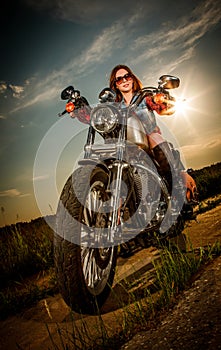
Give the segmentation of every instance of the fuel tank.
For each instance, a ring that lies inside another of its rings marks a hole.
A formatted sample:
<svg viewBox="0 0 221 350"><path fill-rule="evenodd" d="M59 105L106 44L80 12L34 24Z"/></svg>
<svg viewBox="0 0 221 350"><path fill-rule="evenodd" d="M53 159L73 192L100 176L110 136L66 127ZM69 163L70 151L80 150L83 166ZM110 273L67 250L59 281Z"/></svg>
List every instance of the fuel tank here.
<svg viewBox="0 0 221 350"><path fill-rule="evenodd" d="M130 143L135 144L147 152L149 151L149 147L147 135L146 136L145 130L141 122L137 116L135 115L133 115L129 117L127 121L127 141Z"/></svg>

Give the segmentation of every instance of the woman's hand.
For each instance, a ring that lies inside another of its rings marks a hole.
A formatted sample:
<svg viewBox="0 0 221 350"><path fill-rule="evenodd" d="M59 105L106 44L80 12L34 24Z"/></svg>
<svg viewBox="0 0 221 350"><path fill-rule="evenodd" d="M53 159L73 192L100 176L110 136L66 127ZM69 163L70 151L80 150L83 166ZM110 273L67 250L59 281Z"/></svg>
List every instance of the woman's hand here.
<svg viewBox="0 0 221 350"><path fill-rule="evenodd" d="M70 112L69 114L71 118L75 118L76 116L74 111Z"/></svg>
<svg viewBox="0 0 221 350"><path fill-rule="evenodd" d="M174 103L172 101L176 100L172 97L164 93L158 93L152 96L147 96L146 99L147 106L152 110L157 112L160 115L170 115L174 113L175 111Z"/></svg>

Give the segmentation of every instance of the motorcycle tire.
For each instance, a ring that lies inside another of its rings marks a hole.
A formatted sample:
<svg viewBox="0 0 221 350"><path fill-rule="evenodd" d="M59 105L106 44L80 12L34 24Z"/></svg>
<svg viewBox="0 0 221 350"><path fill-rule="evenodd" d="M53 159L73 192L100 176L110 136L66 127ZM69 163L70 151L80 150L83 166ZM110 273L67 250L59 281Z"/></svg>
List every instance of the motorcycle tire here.
<svg viewBox="0 0 221 350"><path fill-rule="evenodd" d="M79 168L69 177L62 191L58 206L56 217L56 228L54 238L54 252L55 266L58 285L63 298L73 311L84 314L97 314L109 295L114 279L118 247L113 245L103 247L97 247L90 242L85 246L81 244L83 237L94 233L94 227L103 227L99 224L101 215L105 212L103 206L107 200L107 187L109 178L108 173L101 168L89 165Z"/></svg>

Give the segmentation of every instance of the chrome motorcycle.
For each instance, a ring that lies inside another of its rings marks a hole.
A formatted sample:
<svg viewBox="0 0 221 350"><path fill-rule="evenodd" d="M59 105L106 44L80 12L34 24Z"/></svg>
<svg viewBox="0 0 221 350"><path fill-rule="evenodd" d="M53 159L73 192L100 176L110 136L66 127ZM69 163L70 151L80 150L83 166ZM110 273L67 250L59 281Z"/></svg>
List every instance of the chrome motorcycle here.
<svg viewBox="0 0 221 350"><path fill-rule="evenodd" d="M130 105L126 108L122 108L120 104L115 102L115 92L108 88L103 89L99 95L99 103L92 108L79 91L70 86L62 91L61 98L67 100L66 109L59 116L72 112L82 121L88 123L88 132L83 156L74 172L69 177L62 191L57 209L54 245L54 250L57 279L62 296L68 305L76 312L91 314L97 313L108 297L114 280L117 258L121 250L129 249L131 241L146 247L167 242L170 238L181 234L188 216L192 212L193 194L187 205L185 196L181 201L177 200L177 194L183 187L183 181L176 180L175 192L169 193L167 181L160 173L159 165L152 154L148 144L148 139L141 121L136 114L136 110L145 97L163 96L173 101L168 91L178 87L180 82L178 78L170 75L162 75L158 82L158 87L146 87L138 92ZM179 151L172 149L176 157L178 167L180 163Z"/></svg>

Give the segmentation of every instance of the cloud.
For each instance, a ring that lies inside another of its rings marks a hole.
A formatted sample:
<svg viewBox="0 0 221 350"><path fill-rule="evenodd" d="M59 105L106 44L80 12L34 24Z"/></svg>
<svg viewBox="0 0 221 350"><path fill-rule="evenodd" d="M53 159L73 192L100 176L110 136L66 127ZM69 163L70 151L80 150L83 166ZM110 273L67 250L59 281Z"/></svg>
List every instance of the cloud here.
<svg viewBox="0 0 221 350"><path fill-rule="evenodd" d="M33 181L40 181L44 180L49 179L50 175L48 174L44 174L46 175L40 175L33 178Z"/></svg>
<svg viewBox="0 0 221 350"><path fill-rule="evenodd" d="M0 95L4 95L4 98L6 98L10 96L14 97L12 98L20 99L24 97L24 93L26 88L30 83L30 81L26 80L23 86L21 85L15 85L11 83L4 82L0 82Z"/></svg>
<svg viewBox="0 0 221 350"><path fill-rule="evenodd" d="M193 162L197 163L197 158L201 164L203 159L205 162L205 164L211 162L212 158L214 162L219 161L220 161L221 141L218 136L214 136L207 139L207 143L203 142L206 139L195 141L195 143L189 144L186 145L181 147L181 151L188 162Z"/></svg>
<svg viewBox="0 0 221 350"><path fill-rule="evenodd" d="M21 98L23 93L25 89L24 86L18 86L10 84L9 87L11 89L13 93L13 97L17 98Z"/></svg>
<svg viewBox="0 0 221 350"><path fill-rule="evenodd" d="M200 3L195 10L173 22L163 23L160 28L154 31L149 28L150 33L147 35L141 35L139 24L151 10L145 3L141 6L133 7L133 14L128 11L129 6L127 5L127 11L124 11L122 16L113 22L102 30L100 34L95 37L90 46L78 55L74 55L72 59L64 67L50 73L46 78L37 80L30 81L31 88L27 89L24 88L25 98L10 112L12 113L35 104L42 101L56 98L61 85L70 79L70 75L75 71L75 79L82 78L97 69L98 66L106 61L111 57L117 57L123 53L129 65L143 65L145 70L145 62L152 66L150 72L143 80L150 80L157 75L161 74L159 67L162 67L163 71L172 72L183 62L189 60L194 56L196 47L200 39L220 21L221 17L221 13L217 9L218 0L208 0ZM67 0L63 2L50 0L46 1L41 0L38 4L33 0L28 5L33 7L37 6L39 10L50 10L54 3L54 9L60 9L60 13L64 17L66 16L99 17L100 12L103 16L110 8L115 6L113 2L105 2L98 0L94 2L89 2L85 0L81 2L74 2ZM71 13L71 8L75 14Z"/></svg>
<svg viewBox="0 0 221 350"><path fill-rule="evenodd" d="M18 197L22 198L31 196L31 194L29 193L25 193L27 194L22 194Z"/></svg>
<svg viewBox="0 0 221 350"><path fill-rule="evenodd" d="M199 144L191 144L183 146L180 148L182 152L186 155L192 155L190 156L195 157L197 154L198 156L199 150L202 150L202 144L198 143Z"/></svg>
<svg viewBox="0 0 221 350"><path fill-rule="evenodd" d="M69 80L70 73L75 72L75 78L82 77L90 71L92 71L96 68L98 64L102 62L113 54L113 50L116 50L125 46L126 39L129 37L128 32L130 26L133 26L134 21L137 16L137 13L128 20L128 31L125 25L123 21L115 22L110 26L106 28L96 37L89 47L88 47L78 56L73 59L62 69L52 72L44 79L37 81L34 78L30 79L29 83L34 81L33 89L29 89L32 95L29 99L27 95L25 100L19 105L14 108L11 113L17 112L18 110L29 107L38 102L48 100L56 97L60 88L61 82Z"/></svg>
<svg viewBox="0 0 221 350"><path fill-rule="evenodd" d="M195 49L201 38L205 36L205 34L214 29L214 27L221 21L221 11L217 11L220 4L218 0L206 0L196 7L195 10L187 15L185 15L173 24L169 22L167 25L163 24L160 29L147 35L141 37L134 41L134 45L131 45L131 49L138 52L144 48L146 48L141 55L138 56L134 62L139 63L152 59L153 59L157 62L164 62L167 66L167 70L164 64L164 71L172 71L184 61L189 60L195 54ZM171 65L171 54L173 57L173 62Z"/></svg>
<svg viewBox="0 0 221 350"><path fill-rule="evenodd" d="M0 94L4 94L7 89L7 85L6 82L0 82Z"/></svg>
<svg viewBox="0 0 221 350"><path fill-rule="evenodd" d="M162 73L163 72L173 72L177 67L178 66L183 63L183 62L188 60L192 58L194 54L194 47L190 47L174 60L171 61L166 64L168 65L164 65ZM161 73L159 74L158 72L159 76ZM159 73L159 68L158 71Z"/></svg>
<svg viewBox="0 0 221 350"><path fill-rule="evenodd" d="M10 190L0 191L0 197L16 197L21 195L21 191L20 193L17 189L8 189Z"/></svg>
<svg viewBox="0 0 221 350"><path fill-rule="evenodd" d="M0 197L6 197L11 198L18 197L22 198L23 197L30 196L30 194L29 193L23 194L19 191L16 189L15 188L11 189L2 191L0 191Z"/></svg>
<svg viewBox="0 0 221 350"><path fill-rule="evenodd" d="M101 34L96 37L94 41L88 49L84 51L78 59L74 64L76 67L76 63L81 62L79 66L78 74L80 74L87 69L93 67L94 64L101 62L105 59L109 57L113 52L113 46L115 50L121 48L125 45L124 41L128 35L126 31L124 31L124 25L119 22L115 22L113 25L103 30Z"/></svg>
<svg viewBox="0 0 221 350"><path fill-rule="evenodd" d="M219 147L221 147L221 140L219 139L213 139L211 140L202 147L205 149L213 149Z"/></svg>
<svg viewBox="0 0 221 350"><path fill-rule="evenodd" d="M193 45L220 21L221 17L221 12L216 10L219 2L215 0L208 0L203 2L192 12L190 12L188 16L184 15L181 19L179 17L179 22L175 21L173 26L169 21L168 26L162 25L161 29L144 36L142 36L135 42L134 49L141 48L139 47L146 45L151 46L155 49L151 50L148 50L148 56L151 57L156 54L156 47L158 51L157 54L159 54L169 48L175 45L175 49L180 46L184 47L189 47Z"/></svg>
<svg viewBox="0 0 221 350"><path fill-rule="evenodd" d="M85 0L78 1L68 0L41 0L36 2L36 0L23 0L28 6L38 11L44 12L48 12L53 17L61 20L88 25L96 23L104 23L111 22L112 18L119 16L126 11L125 9L132 14L134 11L134 2L129 0L120 0L122 1L114 0L110 1L96 0L91 1Z"/></svg>

